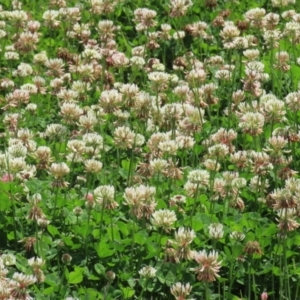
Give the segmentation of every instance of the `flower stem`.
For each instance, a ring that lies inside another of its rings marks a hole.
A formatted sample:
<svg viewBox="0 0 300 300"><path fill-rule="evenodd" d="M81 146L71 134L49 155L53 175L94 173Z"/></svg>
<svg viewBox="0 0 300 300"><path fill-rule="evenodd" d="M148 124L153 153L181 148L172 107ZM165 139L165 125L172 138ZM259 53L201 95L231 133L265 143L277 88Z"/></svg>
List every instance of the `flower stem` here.
<svg viewBox="0 0 300 300"><path fill-rule="evenodd" d="M193 223L192 219L193 221L193 217L195 212L197 201L199 189L199 183L197 183L197 185L194 197L194 201L192 211L190 217L190 227L193 228L192 223Z"/></svg>
<svg viewBox="0 0 300 300"><path fill-rule="evenodd" d="M131 186L132 180L132 172L133 158L134 154L133 156L133 149L131 149L130 152L130 158L128 170L127 181L127 185L128 187Z"/></svg>
<svg viewBox="0 0 300 300"><path fill-rule="evenodd" d="M283 240L283 259L284 267L283 265L284 270L283 271L284 282L284 286L285 296L288 298L286 299L291 299L290 287L289 276L287 260L287 234L288 234L287 230L285 230ZM287 224L288 220L287 209L285 209L285 224Z"/></svg>
<svg viewBox="0 0 300 300"><path fill-rule="evenodd" d="M99 244L101 241L103 229L103 225L104 209L104 203L105 203L103 200L101 212L100 223L100 229Z"/></svg>
<svg viewBox="0 0 300 300"><path fill-rule="evenodd" d="M52 219L52 224L54 220L55 219L57 206L58 193L59 189L57 188L56 187L54 202L53 212Z"/></svg>
<svg viewBox="0 0 300 300"><path fill-rule="evenodd" d="M111 232L112 240L114 243L114 237L113 224L112 213L110 209L110 214L111 228Z"/></svg>
<svg viewBox="0 0 300 300"><path fill-rule="evenodd" d="M204 298L205 300L209 300L209 295L208 284L206 281L204 284L205 291L204 289Z"/></svg>
<svg viewBox="0 0 300 300"><path fill-rule="evenodd" d="M252 258L253 257L249 258L248 267L248 300L251 300L251 266Z"/></svg>
<svg viewBox="0 0 300 300"><path fill-rule="evenodd" d="M91 214L91 210L90 208L88 212L87 227L86 231L85 244L85 258L87 264L88 261L88 243L89 231L89 227ZM102 225L102 222L101 223Z"/></svg>

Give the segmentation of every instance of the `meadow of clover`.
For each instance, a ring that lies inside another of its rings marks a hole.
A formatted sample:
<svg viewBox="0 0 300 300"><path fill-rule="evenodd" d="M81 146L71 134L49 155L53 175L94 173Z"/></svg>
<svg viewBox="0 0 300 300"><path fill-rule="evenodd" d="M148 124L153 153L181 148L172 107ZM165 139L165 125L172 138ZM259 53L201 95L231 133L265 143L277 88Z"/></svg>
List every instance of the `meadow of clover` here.
<svg viewBox="0 0 300 300"><path fill-rule="evenodd" d="M219 0L36 0L2 0L0 7L0 288L0 300L108 300L121 299L170 300L212 300L300 300L300 0L225 1Z"/></svg>

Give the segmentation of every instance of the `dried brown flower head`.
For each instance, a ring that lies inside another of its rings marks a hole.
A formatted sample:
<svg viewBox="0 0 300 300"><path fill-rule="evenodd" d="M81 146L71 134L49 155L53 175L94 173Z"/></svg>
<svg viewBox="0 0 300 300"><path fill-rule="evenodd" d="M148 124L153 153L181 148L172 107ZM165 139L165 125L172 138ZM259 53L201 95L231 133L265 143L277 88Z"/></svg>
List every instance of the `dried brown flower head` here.
<svg viewBox="0 0 300 300"><path fill-rule="evenodd" d="M242 32L240 33L242 33L248 29L249 27L249 22L244 20L238 20L236 23L237 28Z"/></svg>
<svg viewBox="0 0 300 300"><path fill-rule="evenodd" d="M34 245L36 242L36 238L34 237L28 237L24 238L18 241L18 242L23 243L24 243L24 247L26 251L28 251L32 250Z"/></svg>
<svg viewBox="0 0 300 300"><path fill-rule="evenodd" d="M206 7L210 9L216 8L218 4L217 5L217 0L206 0L205 4L205 8Z"/></svg>
<svg viewBox="0 0 300 300"><path fill-rule="evenodd" d="M262 255L262 250L260 246L259 242L255 241L248 241L245 246L243 251L247 254L250 255L257 254Z"/></svg>

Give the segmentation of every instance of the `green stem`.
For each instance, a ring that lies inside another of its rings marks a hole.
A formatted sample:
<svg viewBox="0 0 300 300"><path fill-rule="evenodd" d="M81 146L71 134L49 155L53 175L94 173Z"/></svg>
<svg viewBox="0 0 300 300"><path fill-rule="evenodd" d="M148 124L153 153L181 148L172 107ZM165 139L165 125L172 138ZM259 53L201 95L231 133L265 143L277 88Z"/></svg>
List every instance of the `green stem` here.
<svg viewBox="0 0 300 300"><path fill-rule="evenodd" d="M206 108L209 122L211 123L212 119L211 118L211 113L209 104Z"/></svg>
<svg viewBox="0 0 300 300"><path fill-rule="evenodd" d="M298 133L298 127L297 116L298 110L295 109L294 112L294 130L295 128Z"/></svg>
<svg viewBox="0 0 300 300"><path fill-rule="evenodd" d="M57 204L58 194L59 188L56 188L54 202L54 204L52 218L52 223L54 222L56 214Z"/></svg>
<svg viewBox="0 0 300 300"><path fill-rule="evenodd" d="M282 300L283 290L283 276L279 276L279 300ZM279 266L280 271L282 271L282 258L280 255L280 259Z"/></svg>
<svg viewBox="0 0 300 300"><path fill-rule="evenodd" d="M257 300L257 293L255 280L255 276L256 275L252 274L252 278L254 293L254 299Z"/></svg>
<svg viewBox="0 0 300 300"><path fill-rule="evenodd" d="M159 92L157 87L155 99L157 112L157 118L156 122L157 120L157 125L159 125L160 117L160 113L159 100L158 102L159 98Z"/></svg>
<svg viewBox="0 0 300 300"><path fill-rule="evenodd" d="M43 237L43 233L44 229L42 229L41 233L40 242L41 240L40 247L40 256L43 260L44 259L43 246L42 248Z"/></svg>
<svg viewBox="0 0 300 300"><path fill-rule="evenodd" d="M107 298L109 288L111 284L111 281L109 281L104 290L104 293L103 300L106 300Z"/></svg>
<svg viewBox="0 0 300 300"><path fill-rule="evenodd" d="M223 208L223 210L222 221L226 220L226 217L229 211L229 201L230 201L228 197L228 196L227 192L226 194L223 201L224 201Z"/></svg>
<svg viewBox="0 0 300 300"><path fill-rule="evenodd" d="M229 296L231 296L231 292L234 280L233 279L234 275L233 277L233 271L235 264L236 260L230 260L229 278ZM237 244L237 242L235 242L233 248L235 248Z"/></svg>
<svg viewBox="0 0 300 300"><path fill-rule="evenodd" d="M110 209L110 216L111 228L111 232L112 240L114 243L114 235L113 226L113 222L112 213Z"/></svg>
<svg viewBox="0 0 300 300"><path fill-rule="evenodd" d="M249 258L248 267L248 300L251 300L251 267L252 257Z"/></svg>
<svg viewBox="0 0 300 300"><path fill-rule="evenodd" d="M193 228L192 224L193 222L193 220L192 222L195 211L197 203L198 194L199 190L199 183L197 183L197 185L194 197L194 201L192 211L190 217L190 227Z"/></svg>
<svg viewBox="0 0 300 300"><path fill-rule="evenodd" d="M88 261L88 243L89 231L89 227L91 215L91 209L89 209L88 212L87 226L85 240L85 258L87 264ZM102 222L101 223L102 225Z"/></svg>
<svg viewBox="0 0 300 300"><path fill-rule="evenodd" d="M210 212L208 213L212 214L213 212L214 205L214 201L211 200L212 198L214 184L216 173L218 163L218 159L217 157L215 164L214 171L213 169L210 175L209 184L210 193L209 191L210 207Z"/></svg>
<svg viewBox="0 0 300 300"><path fill-rule="evenodd" d="M139 299L142 300L143 298L144 291L147 290L148 283L148 279L146 279L145 285L145 289L144 287L142 287L142 291L140 296Z"/></svg>
<svg viewBox="0 0 300 300"><path fill-rule="evenodd" d="M204 285L205 290L204 291L204 299L206 300L210 300L209 297L209 295L208 282L205 282Z"/></svg>
<svg viewBox="0 0 300 300"><path fill-rule="evenodd" d="M274 94L274 72L273 68L274 54L273 43L271 40L270 51L270 62L271 78L271 90Z"/></svg>
<svg viewBox="0 0 300 300"><path fill-rule="evenodd" d="M134 251L133 252L134 248L134 234L135 228L133 220L132 221L132 228L131 232L132 238L132 243L131 248L130 261L133 261L133 257Z"/></svg>
<svg viewBox="0 0 300 300"><path fill-rule="evenodd" d="M12 211L14 223L14 239L15 247L17 247L17 226L16 222L17 222L16 212L16 208L13 189L11 178L13 178L13 176L11 173L9 159L10 158L6 157L7 170L9 181L9 197L11 201L12 205Z"/></svg>
<svg viewBox="0 0 300 300"><path fill-rule="evenodd" d="M300 295L299 290L300 284L300 280L299 279L297 280L298 284L296 284L296 288L295 295L294 299L299 299Z"/></svg>
<svg viewBox="0 0 300 300"><path fill-rule="evenodd" d="M275 285L274 278L274 274L273 271L271 277L272 275L272 280L271 278L272 282L272 284L271 282L272 286L272 291L275 291ZM273 263L274 268L275 266L273 257L273 253L271 253L271 260Z"/></svg>
<svg viewBox="0 0 300 300"><path fill-rule="evenodd" d="M288 298L286 299L291 299L290 285L288 268L287 259L287 234L288 234L287 230L285 230L283 240L283 248L284 270L283 274L284 274L285 288L284 286L285 296ZM288 220L287 209L285 209L285 224L287 224Z"/></svg>
<svg viewBox="0 0 300 300"><path fill-rule="evenodd" d="M104 57L102 60L102 67L101 82L101 93L104 89L105 77L105 72L107 67L106 60Z"/></svg>
<svg viewBox="0 0 300 300"><path fill-rule="evenodd" d="M39 250L40 245L39 241L38 232L38 226L37 222L35 222L35 226L36 242L36 253L38 257L42 257Z"/></svg>
<svg viewBox="0 0 300 300"><path fill-rule="evenodd" d="M17 244L17 226L16 221L17 223L16 210L15 201L13 197L11 198L12 206L13 217L14 223L14 241L16 247Z"/></svg>
<svg viewBox="0 0 300 300"><path fill-rule="evenodd" d="M130 158L128 171L127 180L127 185L128 187L131 186L132 180L132 173L133 157L134 157L133 153L133 149L131 149L130 152L131 152L130 154Z"/></svg>
<svg viewBox="0 0 300 300"><path fill-rule="evenodd" d="M173 182L172 178L169 178L168 181L168 196L167 201L169 201L171 197L172 184Z"/></svg>
<svg viewBox="0 0 300 300"><path fill-rule="evenodd" d="M103 200L101 212L100 223L100 229L99 244L101 241L103 230L103 225L104 209L104 202Z"/></svg>

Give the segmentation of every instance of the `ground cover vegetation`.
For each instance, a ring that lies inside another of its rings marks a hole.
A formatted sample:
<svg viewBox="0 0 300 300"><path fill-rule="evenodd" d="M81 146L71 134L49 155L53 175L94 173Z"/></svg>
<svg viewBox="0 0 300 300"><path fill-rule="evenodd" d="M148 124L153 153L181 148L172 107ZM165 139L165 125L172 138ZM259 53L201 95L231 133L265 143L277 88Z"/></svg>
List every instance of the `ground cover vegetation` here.
<svg viewBox="0 0 300 300"><path fill-rule="evenodd" d="M299 209L300 197L299 159L300 85L300 2L294 0L250 1L184 0L157 1L103 0L74 0L17 1L3 0L0 9L0 105L1 109L0 120L0 299L69 299L220 299L300 299Z"/></svg>

